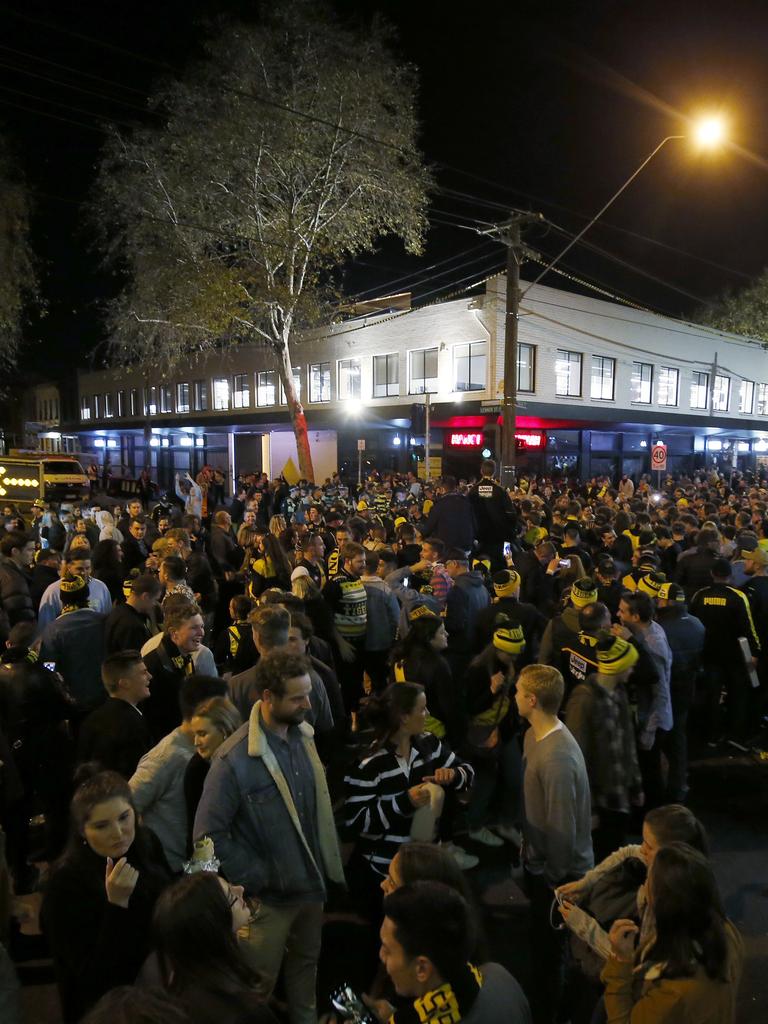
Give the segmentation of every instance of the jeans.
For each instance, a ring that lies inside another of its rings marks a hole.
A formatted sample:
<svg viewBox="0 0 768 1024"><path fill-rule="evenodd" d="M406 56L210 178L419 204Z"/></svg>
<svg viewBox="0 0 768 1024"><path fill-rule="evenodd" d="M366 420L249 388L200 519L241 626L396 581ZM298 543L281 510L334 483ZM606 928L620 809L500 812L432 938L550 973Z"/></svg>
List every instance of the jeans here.
<svg viewBox="0 0 768 1024"><path fill-rule="evenodd" d="M248 928L248 934L241 947L250 964L261 977L255 989L266 999L270 998L282 965L284 972L290 1024L317 1024L316 993L317 964L320 955L323 903L303 903L286 906L261 904Z"/></svg>
<svg viewBox="0 0 768 1024"><path fill-rule="evenodd" d="M530 939L533 964L531 989L529 998L534 1024L553 1024L563 994L567 956L567 932L563 929L555 930L550 923L550 914L554 893L542 876L532 874L526 868L525 875L525 890L530 902Z"/></svg>
<svg viewBox="0 0 768 1024"><path fill-rule="evenodd" d="M668 762L668 774L665 793L665 803L681 803L685 801L688 791L687 773L688 769L688 717L692 699L692 685L673 683L671 693L673 716L673 726L671 731L662 734L661 750Z"/></svg>

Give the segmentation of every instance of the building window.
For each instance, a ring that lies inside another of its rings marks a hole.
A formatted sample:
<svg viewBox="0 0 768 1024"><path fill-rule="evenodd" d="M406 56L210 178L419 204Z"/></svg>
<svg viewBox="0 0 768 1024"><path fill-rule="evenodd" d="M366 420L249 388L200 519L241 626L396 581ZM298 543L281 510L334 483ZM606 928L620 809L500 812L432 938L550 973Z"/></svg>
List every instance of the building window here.
<svg viewBox="0 0 768 1024"><path fill-rule="evenodd" d="M179 383L176 387L176 410L178 414L186 414L190 412L190 387L189 383Z"/></svg>
<svg viewBox="0 0 768 1024"><path fill-rule="evenodd" d="M82 395L81 400L80 417L83 422L91 419L92 415L90 400L88 396ZM760 387L766 388L765 384Z"/></svg>
<svg viewBox="0 0 768 1024"><path fill-rule="evenodd" d="M168 413L172 412L171 386L167 385L162 385L159 389L159 397L160 413Z"/></svg>
<svg viewBox="0 0 768 1024"><path fill-rule="evenodd" d="M157 390L156 386L152 386L145 389L145 414L151 416L156 415L158 407L157 402Z"/></svg>
<svg viewBox="0 0 768 1024"><path fill-rule="evenodd" d="M675 368L661 366L658 372L657 401L659 405L668 406L678 406L679 379L679 370Z"/></svg>
<svg viewBox="0 0 768 1024"><path fill-rule="evenodd" d="M517 392L533 393L535 390L535 380L536 346L528 344L518 344L517 349Z"/></svg>
<svg viewBox="0 0 768 1024"><path fill-rule="evenodd" d="M375 398L399 396L399 357L397 353L373 357L373 397Z"/></svg>
<svg viewBox="0 0 768 1024"><path fill-rule="evenodd" d="M338 389L337 394L338 400L359 400L361 396L361 361L357 358L338 360Z"/></svg>
<svg viewBox="0 0 768 1024"><path fill-rule="evenodd" d="M310 403L327 402L331 401L331 365L329 361L324 363L312 364L309 369L310 377Z"/></svg>
<svg viewBox="0 0 768 1024"><path fill-rule="evenodd" d="M209 405L208 382L204 380L194 382L194 397L195 411L200 412L208 411Z"/></svg>
<svg viewBox="0 0 768 1024"><path fill-rule="evenodd" d="M713 398L713 411L728 411L730 396L730 377L716 374L714 378Z"/></svg>
<svg viewBox="0 0 768 1024"><path fill-rule="evenodd" d="M481 391L486 389L487 383L487 346L485 341L455 345L453 349L454 377L454 390L463 392L468 391Z"/></svg>
<svg viewBox="0 0 768 1024"><path fill-rule="evenodd" d="M409 394L415 394L433 393L438 391L438 347L409 352Z"/></svg>
<svg viewBox="0 0 768 1024"><path fill-rule="evenodd" d="M230 386L228 378L217 378L213 380L213 407L215 411L228 410L230 406Z"/></svg>
<svg viewBox="0 0 768 1024"><path fill-rule="evenodd" d="M126 401L125 403L126 394L124 390L118 390L117 395L117 417L124 417L126 414Z"/></svg>
<svg viewBox="0 0 768 1024"><path fill-rule="evenodd" d="M556 381L556 395L560 396L581 397L581 375L582 357L581 353L558 349L556 355L555 369Z"/></svg>
<svg viewBox="0 0 768 1024"><path fill-rule="evenodd" d="M751 414L753 410L754 394L754 383L746 380L742 380L740 385L739 400L739 413Z"/></svg>
<svg viewBox="0 0 768 1024"><path fill-rule="evenodd" d="M651 404L652 398L653 365L641 362L633 362L631 381L631 402L638 404Z"/></svg>
<svg viewBox="0 0 768 1024"><path fill-rule="evenodd" d="M298 400L301 400L301 367L292 367L292 375L295 392ZM279 384L280 402L281 405L287 405L287 400L284 388L281 379Z"/></svg>
<svg viewBox="0 0 768 1024"><path fill-rule="evenodd" d="M694 371L692 375L692 379L690 395L690 405L691 409L705 410L708 406L709 374L706 372Z"/></svg>
<svg viewBox="0 0 768 1024"><path fill-rule="evenodd" d="M614 399L615 362L613 358L593 355L592 360L591 383L590 395L593 400L610 401Z"/></svg>
<svg viewBox="0 0 768 1024"><path fill-rule="evenodd" d="M94 419L99 419L101 416L101 396L94 393L92 403Z"/></svg>
<svg viewBox="0 0 768 1024"><path fill-rule="evenodd" d="M762 383L757 385L756 415L768 415L768 384Z"/></svg>
<svg viewBox="0 0 768 1024"><path fill-rule="evenodd" d="M114 411L113 396L111 392L104 394L104 414L105 418L112 418L114 415Z"/></svg>
<svg viewBox="0 0 768 1024"><path fill-rule="evenodd" d="M250 406L250 386L248 374L235 374L233 382L233 396L234 408L246 408Z"/></svg>
<svg viewBox="0 0 768 1024"><path fill-rule="evenodd" d="M276 393L277 371L271 370L257 373L257 405L261 407L266 406L274 406L276 403Z"/></svg>
<svg viewBox="0 0 768 1024"><path fill-rule="evenodd" d="M131 388L129 397L130 409L130 416L140 416L139 388Z"/></svg>

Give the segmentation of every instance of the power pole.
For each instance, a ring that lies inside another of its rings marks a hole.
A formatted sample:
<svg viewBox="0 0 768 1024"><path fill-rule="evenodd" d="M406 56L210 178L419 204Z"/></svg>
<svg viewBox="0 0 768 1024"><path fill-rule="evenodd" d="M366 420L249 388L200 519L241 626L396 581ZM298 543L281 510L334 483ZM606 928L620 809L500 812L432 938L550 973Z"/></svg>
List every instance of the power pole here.
<svg viewBox="0 0 768 1024"><path fill-rule="evenodd" d="M431 443L431 407L430 394L427 390L425 393L425 480L428 484L431 479L430 459Z"/></svg>
<svg viewBox="0 0 768 1024"><path fill-rule="evenodd" d="M514 485L516 456L515 432L517 399L517 357L520 292L520 266L527 251L521 240L521 228L530 224L543 222L542 214L522 211L512 211L508 222L477 233L495 237L508 247L507 266L504 365L500 467L500 481L505 488Z"/></svg>

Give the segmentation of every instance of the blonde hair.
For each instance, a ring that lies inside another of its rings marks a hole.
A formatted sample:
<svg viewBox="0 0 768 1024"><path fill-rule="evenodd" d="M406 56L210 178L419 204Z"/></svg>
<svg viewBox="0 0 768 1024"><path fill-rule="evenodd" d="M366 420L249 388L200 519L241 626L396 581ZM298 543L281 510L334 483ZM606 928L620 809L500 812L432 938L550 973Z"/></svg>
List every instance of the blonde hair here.
<svg viewBox="0 0 768 1024"><path fill-rule="evenodd" d="M226 738L234 733L242 723L240 714L236 707L226 697L218 696L204 701L195 708L192 717L202 717L208 719Z"/></svg>
<svg viewBox="0 0 768 1024"><path fill-rule="evenodd" d="M287 529L287 525L285 517L282 515L274 515L270 518L269 525L269 532L276 537L279 538L282 533Z"/></svg>
<svg viewBox="0 0 768 1024"><path fill-rule="evenodd" d="M529 693L535 696L540 709L548 714L557 714L561 705L564 695L564 682L563 677L557 669L551 666L538 664L533 664L522 669L517 678L518 684Z"/></svg>
<svg viewBox="0 0 768 1024"><path fill-rule="evenodd" d="M319 593L319 589L313 580L307 575L300 575L291 581L291 590L293 595L303 600L312 599L316 597Z"/></svg>

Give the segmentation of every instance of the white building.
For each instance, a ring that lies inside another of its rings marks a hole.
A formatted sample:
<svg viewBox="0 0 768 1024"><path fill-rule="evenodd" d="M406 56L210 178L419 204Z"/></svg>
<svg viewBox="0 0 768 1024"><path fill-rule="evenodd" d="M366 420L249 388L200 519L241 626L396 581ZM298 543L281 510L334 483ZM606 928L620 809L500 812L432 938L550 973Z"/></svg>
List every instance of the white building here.
<svg viewBox="0 0 768 1024"><path fill-rule="evenodd" d="M586 477L598 472L647 471L650 444L661 439L668 445L670 469L694 467L706 461L749 468L768 456L768 356L760 343L594 298L540 285L522 285L517 376L520 465L547 471L567 469ZM505 277L500 275L488 281L484 293L350 322L297 344L293 350L294 375L307 414L317 479L322 480L338 467L357 467L357 440L366 441L365 461L380 468L411 468L424 451L423 395L430 394L432 455L459 474L475 471L482 450L498 451L498 427L504 367ZM262 469L274 476L297 460L282 390L266 349L243 345L224 353L194 359L172 379L143 379L124 370L79 373L79 432L83 450L104 457L133 475L149 464L166 485L174 471L196 470L204 462L234 470Z"/></svg>

